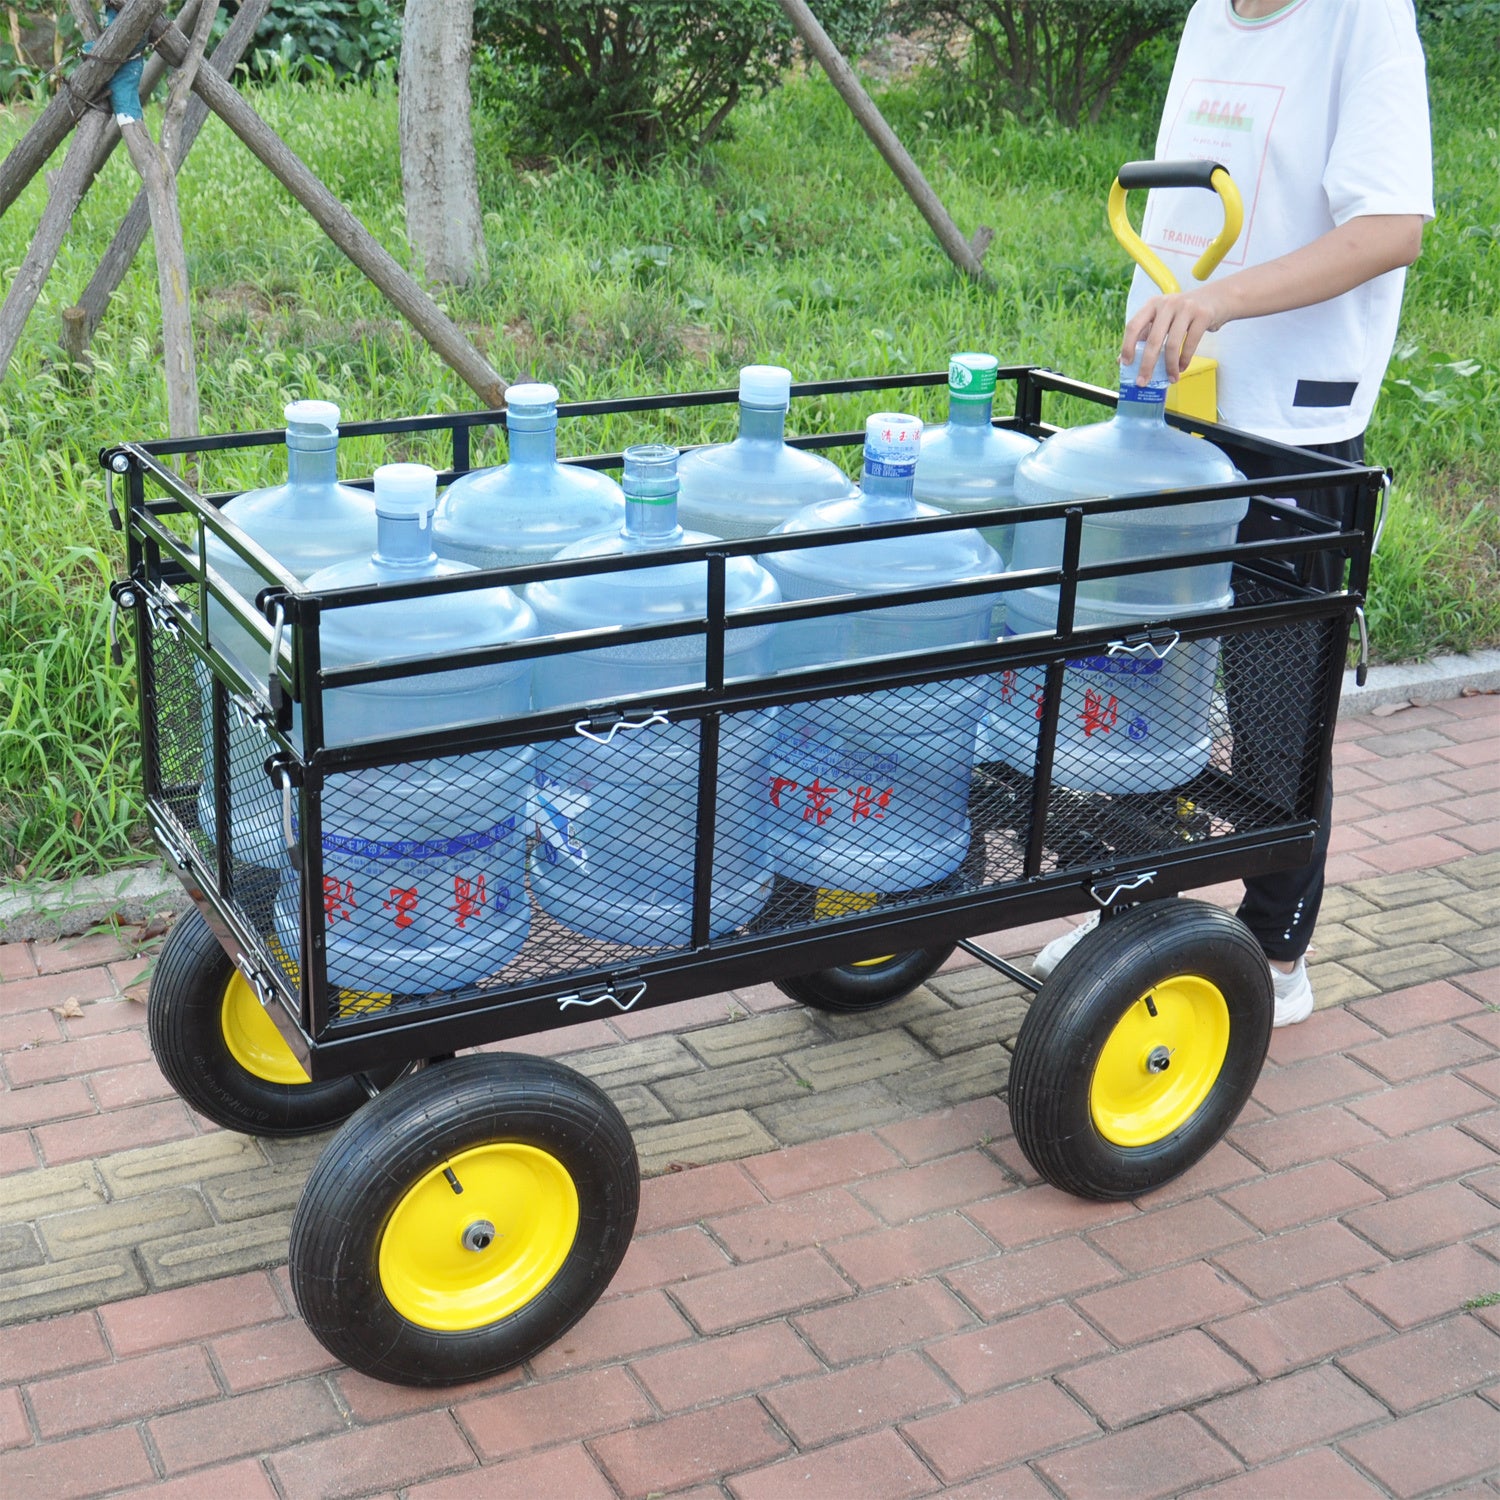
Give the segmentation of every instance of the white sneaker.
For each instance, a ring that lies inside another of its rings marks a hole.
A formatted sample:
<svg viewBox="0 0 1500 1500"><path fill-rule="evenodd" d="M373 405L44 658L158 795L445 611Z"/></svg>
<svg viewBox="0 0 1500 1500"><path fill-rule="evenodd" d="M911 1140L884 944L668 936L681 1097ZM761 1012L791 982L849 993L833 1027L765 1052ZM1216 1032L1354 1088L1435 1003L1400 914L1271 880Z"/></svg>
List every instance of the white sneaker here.
<svg viewBox="0 0 1500 1500"><path fill-rule="evenodd" d="M1092 914L1070 932L1048 942L1037 954L1032 962L1032 972L1036 977L1045 978L1050 975L1060 961L1089 933L1096 929L1101 916L1097 912Z"/></svg>
<svg viewBox="0 0 1500 1500"><path fill-rule="evenodd" d="M1291 973L1284 973L1273 965L1271 969L1275 999L1274 1026L1279 1027L1301 1023L1309 1017L1314 1007L1314 997L1304 960L1300 957Z"/></svg>

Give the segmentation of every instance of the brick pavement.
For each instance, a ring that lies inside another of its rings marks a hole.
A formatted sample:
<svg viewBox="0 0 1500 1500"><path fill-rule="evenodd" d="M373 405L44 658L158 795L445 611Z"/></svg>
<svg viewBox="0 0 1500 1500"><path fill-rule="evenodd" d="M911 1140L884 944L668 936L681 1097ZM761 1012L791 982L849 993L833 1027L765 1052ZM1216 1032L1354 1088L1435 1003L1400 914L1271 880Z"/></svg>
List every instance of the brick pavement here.
<svg viewBox="0 0 1500 1500"><path fill-rule="evenodd" d="M319 1142L256 1142L211 1128L172 1097L144 1047L140 978L150 954L115 936L0 948L0 1410L0 1496L160 1493L247 1495L573 1496L814 1497L1065 1495L1416 1495L1500 1492L1500 738L1495 698L1472 698L1346 721L1338 735L1335 879L1314 958L1320 1015L1276 1037L1255 1098L1225 1143L1183 1180L1129 1205L1084 1204L1037 1183L1013 1142L1000 1089L1022 997L990 972L956 963L909 999L870 1017L827 1017L790 1006L768 986L528 1040L599 1078L631 1119L647 1172L638 1236L614 1285L579 1327L522 1371L455 1392L418 1393L381 1386L332 1365L293 1315L283 1266L286 1221ZM1062 924L996 936L996 951L1028 953Z"/></svg>

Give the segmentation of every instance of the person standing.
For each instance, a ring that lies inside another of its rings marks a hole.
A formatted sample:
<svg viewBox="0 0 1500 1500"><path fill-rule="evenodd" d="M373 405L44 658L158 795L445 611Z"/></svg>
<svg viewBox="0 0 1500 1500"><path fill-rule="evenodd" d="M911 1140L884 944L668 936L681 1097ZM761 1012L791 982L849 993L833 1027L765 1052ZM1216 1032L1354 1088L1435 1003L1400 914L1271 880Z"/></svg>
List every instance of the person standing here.
<svg viewBox="0 0 1500 1500"><path fill-rule="evenodd" d="M1157 160L1208 159L1226 166L1245 200L1242 236L1207 282L1193 285L1190 267L1221 227L1218 199L1199 190L1157 189L1148 196L1141 235L1189 289L1161 296L1139 269L1132 286L1121 354L1126 363L1143 343L1142 383L1164 354L1168 378L1175 381L1197 351L1217 359L1219 420L1230 427L1353 462L1363 462L1365 433L1395 341L1406 268L1420 253L1423 225L1434 217L1430 130L1425 69L1412 0L1195 0L1180 41L1156 142ZM1305 1020L1314 1007L1305 958L1322 899L1332 800L1323 805L1313 863L1301 871L1249 879L1238 914L1260 943L1272 968L1277 1027ZM1343 559L1321 552L1301 564L1301 580L1325 591L1340 586ZM1328 489L1288 498L1341 523L1353 491ZM1040 950L1033 971L1045 976L1098 917ZM1240 538L1259 539L1251 518Z"/></svg>

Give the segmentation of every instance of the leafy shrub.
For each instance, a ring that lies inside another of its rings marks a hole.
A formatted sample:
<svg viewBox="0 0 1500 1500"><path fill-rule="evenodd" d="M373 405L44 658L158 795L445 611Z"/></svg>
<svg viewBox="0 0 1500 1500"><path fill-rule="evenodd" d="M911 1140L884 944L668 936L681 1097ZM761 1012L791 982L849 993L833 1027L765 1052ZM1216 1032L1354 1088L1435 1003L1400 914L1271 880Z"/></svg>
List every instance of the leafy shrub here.
<svg viewBox="0 0 1500 1500"><path fill-rule="evenodd" d="M590 0L477 0L475 20L475 47L493 49L492 65L479 70L480 93L499 87L516 107L520 136L539 149L566 154L584 144L606 158L651 155L676 142L703 145L715 136L740 98L774 89L792 59L794 32L776 0L647 0L616 7ZM824 0L819 17L841 48L855 51L867 45L885 13L884 0Z"/></svg>
<svg viewBox="0 0 1500 1500"><path fill-rule="evenodd" d="M970 92L1026 121L1051 116L1068 127L1099 120L1117 87L1126 79L1138 52L1156 38L1179 32L1191 0L900 0L895 17L901 27L931 27L950 44L934 52L940 67L950 68Z"/></svg>
<svg viewBox="0 0 1500 1500"><path fill-rule="evenodd" d="M251 72L262 76L279 69L294 75L331 68L338 77L368 77L381 63L394 63L400 52L402 0L275 0L257 31L250 60Z"/></svg>

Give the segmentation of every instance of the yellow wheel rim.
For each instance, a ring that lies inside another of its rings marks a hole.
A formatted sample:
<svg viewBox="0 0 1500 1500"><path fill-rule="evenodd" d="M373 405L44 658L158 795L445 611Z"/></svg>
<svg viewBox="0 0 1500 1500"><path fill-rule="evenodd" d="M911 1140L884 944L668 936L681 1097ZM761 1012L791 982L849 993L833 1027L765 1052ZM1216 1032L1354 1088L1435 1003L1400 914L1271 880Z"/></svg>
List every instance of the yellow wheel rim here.
<svg viewBox="0 0 1500 1500"><path fill-rule="evenodd" d="M311 1079L242 975L235 971L226 987L221 1006L221 1027L226 1044L233 1059L251 1075L266 1082L288 1085L308 1085Z"/></svg>
<svg viewBox="0 0 1500 1500"><path fill-rule="evenodd" d="M1183 975L1170 978L1143 995L1121 1017L1102 1049L1090 1085L1090 1106L1093 1123L1103 1138L1121 1147L1143 1147L1165 1138L1191 1118L1209 1094L1222 1068L1229 1044L1230 1022L1228 1007L1220 988L1201 976Z"/></svg>
<svg viewBox="0 0 1500 1500"><path fill-rule="evenodd" d="M578 1192L566 1167L547 1151L519 1143L494 1143L459 1153L421 1177L401 1198L381 1237L378 1263L381 1286L392 1307L408 1321L431 1330L457 1332L487 1326L523 1308L544 1290L562 1267L575 1241L579 1219Z"/></svg>
<svg viewBox="0 0 1500 1500"><path fill-rule="evenodd" d="M894 961L899 955L891 954L860 961L853 962L850 967L862 969L873 968L885 965Z"/></svg>

